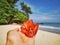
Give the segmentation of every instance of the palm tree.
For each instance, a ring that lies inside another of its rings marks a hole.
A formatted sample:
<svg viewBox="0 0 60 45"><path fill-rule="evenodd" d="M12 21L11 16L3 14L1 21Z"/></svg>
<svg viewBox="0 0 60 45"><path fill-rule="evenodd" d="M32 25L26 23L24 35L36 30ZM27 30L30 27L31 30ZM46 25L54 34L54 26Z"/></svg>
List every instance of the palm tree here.
<svg viewBox="0 0 60 45"><path fill-rule="evenodd" d="M22 9L27 15L32 14L31 8L29 7L25 4L23 3L25 2L21 2L21 7Z"/></svg>

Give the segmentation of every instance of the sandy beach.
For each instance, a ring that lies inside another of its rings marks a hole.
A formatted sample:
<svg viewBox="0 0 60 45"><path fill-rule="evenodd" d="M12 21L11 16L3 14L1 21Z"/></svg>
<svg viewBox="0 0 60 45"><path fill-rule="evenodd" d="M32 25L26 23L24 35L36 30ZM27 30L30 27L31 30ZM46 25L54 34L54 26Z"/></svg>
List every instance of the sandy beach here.
<svg viewBox="0 0 60 45"><path fill-rule="evenodd" d="M41 30L38 30L35 40L35 45L60 45L60 34L53 33ZM5 45L6 39L6 35L8 31L13 29L19 27L19 25L0 25L0 45Z"/></svg>

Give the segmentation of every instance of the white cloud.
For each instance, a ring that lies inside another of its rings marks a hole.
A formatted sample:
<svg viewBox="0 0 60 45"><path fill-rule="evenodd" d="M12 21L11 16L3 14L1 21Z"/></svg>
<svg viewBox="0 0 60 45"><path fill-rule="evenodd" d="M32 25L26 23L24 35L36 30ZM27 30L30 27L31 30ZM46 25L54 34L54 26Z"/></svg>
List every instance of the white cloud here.
<svg viewBox="0 0 60 45"><path fill-rule="evenodd" d="M32 19L37 22L54 22L52 21L56 20L56 16L54 15L55 16L49 15L30 15L30 19Z"/></svg>

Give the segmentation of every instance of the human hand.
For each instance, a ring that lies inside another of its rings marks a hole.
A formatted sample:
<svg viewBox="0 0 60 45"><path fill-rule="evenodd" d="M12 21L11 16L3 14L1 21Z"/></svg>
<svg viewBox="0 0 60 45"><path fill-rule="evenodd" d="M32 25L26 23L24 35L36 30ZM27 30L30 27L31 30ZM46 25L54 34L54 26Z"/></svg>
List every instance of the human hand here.
<svg viewBox="0 0 60 45"><path fill-rule="evenodd" d="M10 31L8 31L7 36L7 38L6 45L34 45L35 43L35 37L30 38L26 36L21 32L20 32L18 28Z"/></svg>

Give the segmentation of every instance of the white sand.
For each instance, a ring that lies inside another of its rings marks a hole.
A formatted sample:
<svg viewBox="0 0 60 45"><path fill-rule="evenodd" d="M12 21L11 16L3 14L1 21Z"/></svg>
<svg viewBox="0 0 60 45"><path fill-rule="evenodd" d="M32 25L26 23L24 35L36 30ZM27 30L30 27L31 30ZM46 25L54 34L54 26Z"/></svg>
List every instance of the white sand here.
<svg viewBox="0 0 60 45"><path fill-rule="evenodd" d="M35 41L35 45L60 45L60 34L57 34L44 31L40 30L37 32L37 33ZM0 45L5 45L6 39L6 35L9 30L19 27L18 25L4 25L6 26L0 25Z"/></svg>

